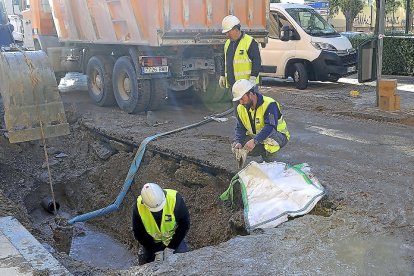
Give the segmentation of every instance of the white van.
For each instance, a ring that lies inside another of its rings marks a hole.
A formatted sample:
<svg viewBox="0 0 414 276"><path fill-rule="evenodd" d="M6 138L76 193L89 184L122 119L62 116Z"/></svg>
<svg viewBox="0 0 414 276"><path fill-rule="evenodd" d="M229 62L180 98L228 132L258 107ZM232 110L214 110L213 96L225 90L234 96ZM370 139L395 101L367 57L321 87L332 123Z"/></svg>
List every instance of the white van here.
<svg viewBox="0 0 414 276"><path fill-rule="evenodd" d="M267 45L261 49L262 67L263 72L260 76L271 76L281 78L293 77L296 88L301 89L306 89L308 85L308 80L323 81L336 81L340 78L355 73L357 69L357 53L347 38L341 35L315 10L311 7L298 4L279 3L270 5L269 38Z"/></svg>

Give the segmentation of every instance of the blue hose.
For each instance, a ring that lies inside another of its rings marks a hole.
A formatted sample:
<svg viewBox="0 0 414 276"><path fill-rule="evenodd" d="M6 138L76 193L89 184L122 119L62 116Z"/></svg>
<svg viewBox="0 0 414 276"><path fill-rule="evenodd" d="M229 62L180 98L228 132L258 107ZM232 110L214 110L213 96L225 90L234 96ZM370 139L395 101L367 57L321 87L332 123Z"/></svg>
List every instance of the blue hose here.
<svg viewBox="0 0 414 276"><path fill-rule="evenodd" d="M138 170L144 154L147 144L151 141L159 137L178 132L183 130L188 129L205 124L214 120L215 117L221 117L233 112L233 107L225 112L209 117L202 121L181 128L158 134L145 138L141 143L135 156L132 162L126 178L124 182L123 188L117 197L114 203L108 206L85 214L77 216L73 218L68 221L69 224L73 224L77 222L81 222L85 221L108 214L118 209L126 195L131 186L134 182L134 177Z"/></svg>

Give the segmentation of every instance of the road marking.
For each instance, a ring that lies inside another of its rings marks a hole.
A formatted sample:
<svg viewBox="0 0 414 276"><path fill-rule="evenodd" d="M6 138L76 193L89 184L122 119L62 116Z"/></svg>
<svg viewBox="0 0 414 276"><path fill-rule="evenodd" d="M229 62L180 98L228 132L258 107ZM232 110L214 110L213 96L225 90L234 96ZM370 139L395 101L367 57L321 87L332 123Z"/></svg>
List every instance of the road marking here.
<svg viewBox="0 0 414 276"><path fill-rule="evenodd" d="M319 133L319 134L328 136L332 137L349 141L352 141L364 144L372 144L371 142L357 137L343 132L338 130L314 126L311 126L306 128L306 129Z"/></svg>
<svg viewBox="0 0 414 276"><path fill-rule="evenodd" d="M356 142L364 144L379 144L374 141L368 141L349 134L347 134L341 131L337 130L320 127L315 126L311 126L306 128L308 130L313 131L322 135L328 136L344 140ZM414 157L414 148L409 146L400 145L396 145L389 143L382 144L386 141L381 141L382 146L389 146L394 149L394 150L411 157ZM391 138L387 141L393 141L393 144L396 140L395 136L392 140Z"/></svg>

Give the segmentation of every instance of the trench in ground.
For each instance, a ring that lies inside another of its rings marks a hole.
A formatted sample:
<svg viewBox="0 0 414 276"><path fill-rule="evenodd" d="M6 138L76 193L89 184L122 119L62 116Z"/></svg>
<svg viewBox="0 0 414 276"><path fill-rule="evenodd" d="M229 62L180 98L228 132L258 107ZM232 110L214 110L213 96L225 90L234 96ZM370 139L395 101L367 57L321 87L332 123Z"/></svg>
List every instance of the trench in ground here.
<svg viewBox="0 0 414 276"><path fill-rule="evenodd" d="M166 188L176 189L182 194L189 209L191 218L191 225L187 240L191 250L224 242L237 235L245 235L241 196L236 186L234 206L220 201L218 196L227 188L232 176L226 171L176 157L162 152L147 150L135 178L135 182L118 210L103 217L96 218L84 223L76 223L73 228L73 239L69 254L74 260L81 261L95 268L124 269L137 264L138 242L134 240L131 228L131 219L132 209L144 183L155 182ZM96 156L96 142L108 142L106 138L85 130L74 130L69 137L59 141L56 145L51 144L48 150L52 151L65 143L66 159L61 159L56 163L52 154L51 159L53 174L57 176L53 184L56 200L61 204L58 216L68 218L105 207L112 204L121 189L134 154L127 151L116 151L108 160L102 160ZM46 197L50 197L49 183L37 178L30 192L24 196L23 203L33 227L34 235L44 240L44 245L52 252L62 251L62 243L53 239L56 226L56 218L45 211L39 203ZM311 212L316 215L329 216L335 208L334 204L325 198ZM27 151L41 156L41 148L37 143L25 147L34 147L35 150ZM14 194L9 190L8 195Z"/></svg>

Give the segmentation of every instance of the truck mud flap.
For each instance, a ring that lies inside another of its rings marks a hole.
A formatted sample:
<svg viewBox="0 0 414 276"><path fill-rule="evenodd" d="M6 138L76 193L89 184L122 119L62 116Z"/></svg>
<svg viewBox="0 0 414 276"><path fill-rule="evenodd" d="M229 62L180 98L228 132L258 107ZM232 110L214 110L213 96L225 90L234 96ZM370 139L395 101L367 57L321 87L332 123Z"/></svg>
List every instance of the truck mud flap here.
<svg viewBox="0 0 414 276"><path fill-rule="evenodd" d="M4 117L10 143L15 143L59 136L69 134L69 125L67 122L63 104L57 86L55 76L47 56L43 51L20 51L16 52L0 52L0 90L4 106Z"/></svg>

